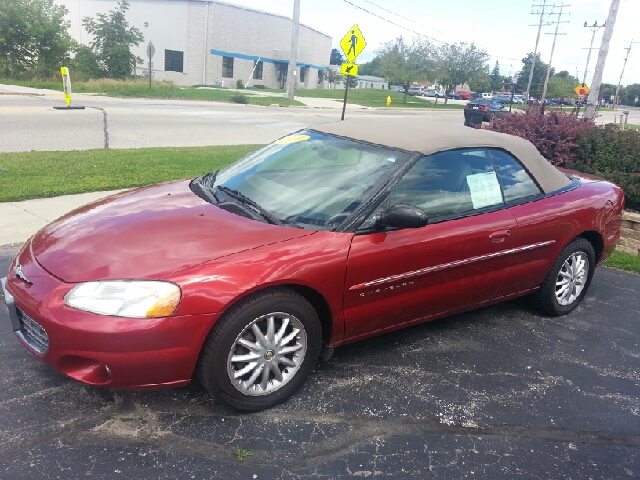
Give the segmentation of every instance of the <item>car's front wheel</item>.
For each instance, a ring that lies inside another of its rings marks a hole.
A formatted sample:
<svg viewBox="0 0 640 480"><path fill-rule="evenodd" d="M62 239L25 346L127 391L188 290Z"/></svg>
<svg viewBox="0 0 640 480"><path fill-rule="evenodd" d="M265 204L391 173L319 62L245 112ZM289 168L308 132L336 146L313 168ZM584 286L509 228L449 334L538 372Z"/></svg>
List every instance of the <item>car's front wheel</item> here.
<svg viewBox="0 0 640 480"><path fill-rule="evenodd" d="M288 288L276 288L249 296L234 306L215 324L206 341L199 362L197 372L202 385L213 395L217 394L230 405L241 410L254 411L269 408L282 402L300 387L315 365L322 345L322 332L317 312L305 298Z"/></svg>
<svg viewBox="0 0 640 480"><path fill-rule="evenodd" d="M557 316L568 314L578 306L586 294L595 270L595 252L590 242L583 238L576 238L560 254L550 272L538 291L533 296L534 302L541 310L550 315Z"/></svg>

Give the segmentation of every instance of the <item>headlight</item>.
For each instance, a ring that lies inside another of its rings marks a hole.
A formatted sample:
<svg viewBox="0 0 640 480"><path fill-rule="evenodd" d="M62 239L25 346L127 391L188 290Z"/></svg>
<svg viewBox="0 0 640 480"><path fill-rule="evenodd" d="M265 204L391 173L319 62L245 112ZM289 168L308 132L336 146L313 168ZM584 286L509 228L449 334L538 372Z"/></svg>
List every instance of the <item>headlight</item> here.
<svg viewBox="0 0 640 480"><path fill-rule="evenodd" d="M169 316L174 312L181 298L181 292L179 287L172 283L160 281L123 281L110 281L88 282L79 284L66 294L64 300L66 305L81 310L98 314L125 317L140 318Z"/></svg>

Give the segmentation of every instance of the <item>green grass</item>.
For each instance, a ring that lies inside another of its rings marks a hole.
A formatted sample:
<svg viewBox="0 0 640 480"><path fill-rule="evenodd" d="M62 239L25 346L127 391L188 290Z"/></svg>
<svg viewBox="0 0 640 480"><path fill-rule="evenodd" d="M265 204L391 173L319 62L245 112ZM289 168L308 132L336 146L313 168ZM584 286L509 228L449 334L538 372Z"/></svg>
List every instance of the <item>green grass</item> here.
<svg viewBox="0 0 640 480"><path fill-rule="evenodd" d="M213 88L179 87L169 82L153 81L151 90L146 79L118 81L105 79L83 82L74 82L71 89L76 93L99 93L117 97L155 98L218 101L261 105L302 106L304 102L287 100L281 96L260 96L253 93L272 93L283 94L285 90L267 89L248 89L242 94L222 88ZM371 107L385 108L418 108L463 109L465 105L451 104L444 105L444 99L439 99L435 106L435 99L424 100L409 96L404 104L404 94L382 89L350 89L348 93L348 103ZM324 98L342 101L344 97L344 88L338 89L296 89L295 96L301 98ZM54 90L62 93L62 81L23 81L11 79L0 79L0 83L19 85L34 88ZM387 107L386 102L388 95L392 100L391 106Z"/></svg>
<svg viewBox="0 0 640 480"><path fill-rule="evenodd" d="M0 202L14 201L88 192L126 188L197 176L223 167L261 147L261 145L242 145L236 146L197 147L183 148L156 148L115 150L107 149L61 152L36 152L0 153Z"/></svg>
<svg viewBox="0 0 640 480"><path fill-rule="evenodd" d="M439 99L436 107L434 98L425 100L407 96L407 102L403 104L404 94L387 90L379 89L349 89L348 96L348 102L365 106L383 108L388 108L386 104L387 97L391 97L392 103L389 108L421 108L464 109L464 105L452 104L444 105L444 99ZM344 89L309 89L305 90L296 90L295 95L297 97L324 98L342 101L344 97Z"/></svg>
<svg viewBox="0 0 640 480"><path fill-rule="evenodd" d="M625 130L626 129L640 130L640 125L636 124L626 124L625 126ZM619 123L618 125L620 125ZM620 127L621 129L621 126Z"/></svg>
<svg viewBox="0 0 640 480"><path fill-rule="evenodd" d="M616 269L622 270L633 273L640 274L640 256L636 256L621 252L615 250L610 257L603 265L609 267Z"/></svg>
<svg viewBox="0 0 640 480"><path fill-rule="evenodd" d="M169 82L163 82L153 81L150 89L148 82L143 79L120 81L103 79L84 82L76 82L72 84L72 91L76 93L100 93L116 97L155 98L218 101L236 103L245 103L259 105L302 106L301 102L294 100L292 101L279 96L262 96L254 95L250 89L244 94L220 88L208 88L204 89L192 87L179 87ZM62 82L50 81L22 81L10 79L0 79L0 83L24 86L34 88L54 90L62 93Z"/></svg>

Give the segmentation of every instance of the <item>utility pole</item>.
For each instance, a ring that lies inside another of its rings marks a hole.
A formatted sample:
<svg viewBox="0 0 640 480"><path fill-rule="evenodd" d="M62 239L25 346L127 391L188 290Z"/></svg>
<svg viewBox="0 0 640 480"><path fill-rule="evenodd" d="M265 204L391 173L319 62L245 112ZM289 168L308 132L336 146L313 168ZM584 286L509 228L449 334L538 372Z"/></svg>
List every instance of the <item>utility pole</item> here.
<svg viewBox="0 0 640 480"><path fill-rule="evenodd" d="M588 54L584 73L582 83L586 83L586 79L588 68L590 61L591 51L594 49L593 46L594 41L596 32L601 28L603 28L606 26L606 22L602 25L598 25L597 19L592 26L588 25L585 20L584 27L592 29L592 34L590 46L588 49Z"/></svg>
<svg viewBox="0 0 640 480"><path fill-rule="evenodd" d="M595 118L596 106L602 81L602 77L609 48L609 44L612 36L618 10L620 4L620 0L612 0L611 3L608 17L605 23L605 27L592 82L590 87L590 91L587 102L587 107L585 111L584 117L591 119Z"/></svg>
<svg viewBox="0 0 640 480"><path fill-rule="evenodd" d="M299 28L300 6L300 0L294 0L293 22L292 27L292 44L288 74L288 85L286 97L290 100L294 100L296 82L297 64L296 66L297 58Z"/></svg>
<svg viewBox="0 0 640 480"><path fill-rule="evenodd" d="M626 48L627 52L627 54L624 60L622 71L619 80L616 90L614 98L614 105L613 107L615 111L617 108L621 83L628 58L632 47L634 43L640 43L638 42L634 42L632 38L628 48Z"/></svg>
<svg viewBox="0 0 640 480"><path fill-rule="evenodd" d="M553 39L551 54L544 82L543 89L540 101L543 106L547 90L548 82L550 75L551 71L551 67L555 48L556 39L558 35L566 35L563 33L558 33L560 23L568 23L568 21L560 21L563 12L563 8L571 6L569 5L563 5L565 4L559 6L560 10L557 14L558 18L557 22L551 22L556 24L556 28L554 34L554 41Z"/></svg>
<svg viewBox="0 0 640 480"><path fill-rule="evenodd" d="M540 37L541 29L543 25L546 26L550 24L544 22L544 17L546 5L547 0L543 0L543 4L534 4L533 7L541 7L540 14L540 19L538 24L534 24L529 26L538 26L538 30L536 40L529 76L528 82L525 95L525 99L527 103L529 102L531 83L532 85L533 74L536 62L536 58ZM538 12L532 12L532 14L538 14Z"/></svg>

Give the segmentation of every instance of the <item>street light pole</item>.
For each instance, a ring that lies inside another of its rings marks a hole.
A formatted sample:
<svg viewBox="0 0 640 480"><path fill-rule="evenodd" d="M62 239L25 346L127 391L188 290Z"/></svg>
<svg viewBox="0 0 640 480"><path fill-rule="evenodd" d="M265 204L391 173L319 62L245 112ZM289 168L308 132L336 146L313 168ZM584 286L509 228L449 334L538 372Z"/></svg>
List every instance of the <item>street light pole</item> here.
<svg viewBox="0 0 640 480"><path fill-rule="evenodd" d="M294 100L296 81L297 65L296 67L297 59L298 40L299 30L300 4L300 0L294 0L294 6L292 30L292 44L288 74L288 79L287 98L290 100Z"/></svg>

